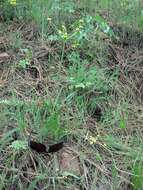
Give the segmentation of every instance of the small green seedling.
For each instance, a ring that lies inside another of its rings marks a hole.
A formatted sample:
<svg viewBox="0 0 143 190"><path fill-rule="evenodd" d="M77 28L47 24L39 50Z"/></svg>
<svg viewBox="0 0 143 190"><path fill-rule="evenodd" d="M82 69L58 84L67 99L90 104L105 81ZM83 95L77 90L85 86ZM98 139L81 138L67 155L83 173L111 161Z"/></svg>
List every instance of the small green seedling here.
<svg viewBox="0 0 143 190"><path fill-rule="evenodd" d="M22 60L20 60L19 64L20 68L21 66L24 70L27 66L28 65L30 64L28 60L24 59Z"/></svg>
<svg viewBox="0 0 143 190"><path fill-rule="evenodd" d="M133 175L131 180L134 186L133 190L142 190L143 186L143 170L142 163L136 163L133 167L133 174L135 175Z"/></svg>
<svg viewBox="0 0 143 190"><path fill-rule="evenodd" d="M120 119L119 126L121 129L125 129L126 127L126 123L124 119L122 119L121 121Z"/></svg>
<svg viewBox="0 0 143 190"><path fill-rule="evenodd" d="M21 49L21 52L25 54L25 58L19 61L19 66L24 69L26 69L27 66L30 65L31 59L32 61L32 51L28 49Z"/></svg>
<svg viewBox="0 0 143 190"><path fill-rule="evenodd" d="M28 145L27 146L27 142L20 140L16 140L15 142L14 140L10 146L10 148L14 149L16 151L26 150Z"/></svg>

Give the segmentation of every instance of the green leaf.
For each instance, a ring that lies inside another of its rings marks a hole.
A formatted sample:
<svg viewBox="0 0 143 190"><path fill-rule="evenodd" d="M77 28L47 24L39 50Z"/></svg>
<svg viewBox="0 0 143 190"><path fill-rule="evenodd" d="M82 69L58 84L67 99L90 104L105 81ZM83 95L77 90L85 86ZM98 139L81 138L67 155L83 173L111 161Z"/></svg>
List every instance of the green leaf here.
<svg viewBox="0 0 143 190"><path fill-rule="evenodd" d="M16 150L26 150L27 148L27 142L19 140L16 140L15 142L14 140L10 146L12 148Z"/></svg>
<svg viewBox="0 0 143 190"><path fill-rule="evenodd" d="M21 60L20 59L19 65L23 68L25 69L27 65L31 64L29 63L30 62L25 59Z"/></svg>
<svg viewBox="0 0 143 190"><path fill-rule="evenodd" d="M56 35L49 35L48 38L50 41L55 41L59 40L59 37Z"/></svg>
<svg viewBox="0 0 143 190"><path fill-rule="evenodd" d="M121 121L120 119L119 126L121 129L125 129L126 125L126 123L124 119L122 119Z"/></svg>
<svg viewBox="0 0 143 190"><path fill-rule="evenodd" d="M104 20L100 15L96 15L95 18L96 21L100 23L104 22Z"/></svg>
<svg viewBox="0 0 143 190"><path fill-rule="evenodd" d="M134 177L133 175L132 179L133 180L131 180L134 185L134 190L142 190L143 186L143 170L142 163L138 163L134 165L132 170L133 170Z"/></svg>
<svg viewBox="0 0 143 190"><path fill-rule="evenodd" d="M108 24L100 15L96 15L95 18L96 21L99 27L103 32L107 34L111 37L114 36L114 32L113 31Z"/></svg>
<svg viewBox="0 0 143 190"><path fill-rule="evenodd" d="M60 126L59 118L59 114L57 113L53 113L45 122L44 126L42 127L40 131L42 136L46 136L45 137L49 135L50 135L56 140L60 138L64 133L64 131Z"/></svg>
<svg viewBox="0 0 143 190"><path fill-rule="evenodd" d="M83 90L86 86L82 83L78 83L80 84L75 85L75 88L83 88Z"/></svg>

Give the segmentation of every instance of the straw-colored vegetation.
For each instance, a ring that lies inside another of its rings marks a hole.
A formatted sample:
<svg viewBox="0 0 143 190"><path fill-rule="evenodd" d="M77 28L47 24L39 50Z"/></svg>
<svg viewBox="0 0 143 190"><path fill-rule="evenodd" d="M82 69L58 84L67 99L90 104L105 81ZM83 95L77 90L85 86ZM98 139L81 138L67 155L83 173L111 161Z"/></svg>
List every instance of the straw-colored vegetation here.
<svg viewBox="0 0 143 190"><path fill-rule="evenodd" d="M143 190L143 138L142 134L143 120L143 26L143 2L138 0L36 0L0 0L0 190L79 190ZM44 144L47 149L51 145L63 141L65 147L54 153L40 153L30 147L29 140Z"/></svg>

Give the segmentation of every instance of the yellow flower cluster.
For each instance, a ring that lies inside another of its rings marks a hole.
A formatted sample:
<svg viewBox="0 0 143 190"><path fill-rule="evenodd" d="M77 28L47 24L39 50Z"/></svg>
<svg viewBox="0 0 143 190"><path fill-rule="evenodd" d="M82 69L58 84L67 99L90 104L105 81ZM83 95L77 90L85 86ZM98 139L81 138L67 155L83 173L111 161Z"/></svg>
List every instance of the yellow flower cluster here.
<svg viewBox="0 0 143 190"><path fill-rule="evenodd" d="M97 143L100 144L105 147L108 146L104 143L100 143L98 142L100 135L99 134L95 137L90 135L89 137L88 133L85 138L85 140L87 140L91 146L92 145L93 145Z"/></svg>
<svg viewBox="0 0 143 190"><path fill-rule="evenodd" d="M60 30L58 30L59 36L65 41L69 40L68 39L68 35L67 30L65 26L66 25L62 25L62 29Z"/></svg>
<svg viewBox="0 0 143 190"><path fill-rule="evenodd" d="M50 17L48 17L47 20L50 21L53 19Z"/></svg>
<svg viewBox="0 0 143 190"><path fill-rule="evenodd" d="M12 6L16 6L17 2L17 0L9 0L9 2Z"/></svg>
<svg viewBox="0 0 143 190"><path fill-rule="evenodd" d="M75 48L79 46L80 45L78 41L74 41L72 44L72 47Z"/></svg>
<svg viewBox="0 0 143 190"><path fill-rule="evenodd" d="M85 138L85 140L87 140L88 141L90 145L95 144L96 144L96 143L98 139L99 135L98 135L95 137L94 137L90 135L89 137L88 133Z"/></svg>
<svg viewBox="0 0 143 190"><path fill-rule="evenodd" d="M97 140L97 138L92 136L89 136L88 140L90 145L95 144L96 144Z"/></svg>

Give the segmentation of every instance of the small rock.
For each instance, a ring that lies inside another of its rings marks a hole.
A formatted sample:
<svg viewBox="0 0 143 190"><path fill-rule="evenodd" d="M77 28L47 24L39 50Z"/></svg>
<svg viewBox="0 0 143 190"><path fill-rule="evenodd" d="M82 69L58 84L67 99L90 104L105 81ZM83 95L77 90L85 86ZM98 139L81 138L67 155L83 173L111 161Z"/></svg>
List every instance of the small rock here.
<svg viewBox="0 0 143 190"><path fill-rule="evenodd" d="M0 53L0 63L2 63L10 57L10 55L5 52L4 53Z"/></svg>
<svg viewBox="0 0 143 190"><path fill-rule="evenodd" d="M60 168L62 172L68 172L74 174L78 176L81 176L80 165L78 156L70 149L67 147L63 148L63 149L60 155Z"/></svg>

